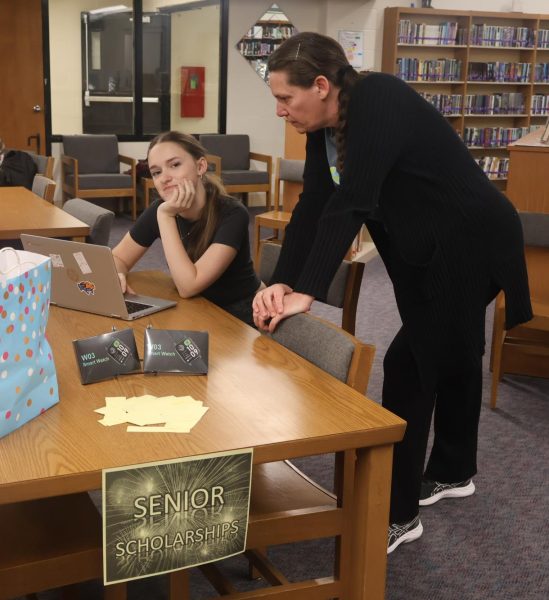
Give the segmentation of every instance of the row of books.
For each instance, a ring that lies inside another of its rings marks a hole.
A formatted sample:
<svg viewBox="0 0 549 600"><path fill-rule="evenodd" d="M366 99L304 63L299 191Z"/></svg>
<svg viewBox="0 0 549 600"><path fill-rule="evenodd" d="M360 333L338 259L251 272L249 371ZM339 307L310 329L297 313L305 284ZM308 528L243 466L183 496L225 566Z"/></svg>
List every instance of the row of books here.
<svg viewBox="0 0 549 600"><path fill-rule="evenodd" d="M506 178L508 176L509 166L509 158L494 156L484 156L474 160L477 162L488 178L493 180Z"/></svg>
<svg viewBox="0 0 549 600"><path fill-rule="evenodd" d="M539 94L535 94L532 96L531 107L531 114L536 115L545 115L549 114L549 95Z"/></svg>
<svg viewBox="0 0 549 600"><path fill-rule="evenodd" d="M467 29L459 27L459 22L442 22L438 24L431 24L415 22L408 19L400 19L397 34L397 42L401 44L434 45L448 46L455 45L467 45ZM534 47L535 32L533 28L518 26L502 26L483 24L472 24L470 34L470 44L493 47L509 47L530 48ZM541 29L538 32L538 46L542 48L549 47L549 30Z"/></svg>
<svg viewBox="0 0 549 600"><path fill-rule="evenodd" d="M524 94L520 93L498 93L494 94L469 94L465 95L464 106L464 114L492 115L497 114L523 114L525 109L525 101Z"/></svg>
<svg viewBox="0 0 549 600"><path fill-rule="evenodd" d="M549 29L542 29L538 30L538 47L541 48L549 48Z"/></svg>
<svg viewBox="0 0 549 600"><path fill-rule="evenodd" d="M512 26L502 26L483 24L473 24L471 28L471 35L470 44L477 45L499 47L515 47L528 48L534 46L534 30L528 27Z"/></svg>
<svg viewBox="0 0 549 600"><path fill-rule="evenodd" d="M549 82L549 63L537 63L534 68L534 82Z"/></svg>
<svg viewBox="0 0 549 600"><path fill-rule="evenodd" d="M274 40L270 41L264 41L241 40L237 46L238 49L243 56L252 58L253 57L269 56L273 52L282 44L282 40L278 41Z"/></svg>
<svg viewBox="0 0 549 600"><path fill-rule="evenodd" d="M439 94L419 93L425 100L431 104L445 116L458 115L461 113L462 107L462 94Z"/></svg>
<svg viewBox="0 0 549 600"><path fill-rule="evenodd" d="M529 133L537 127L520 127L514 128L492 127L483 128L471 127L464 127L463 140L468 147L475 146L480 146L488 148L504 147Z"/></svg>
<svg viewBox="0 0 549 600"><path fill-rule="evenodd" d="M473 81L515 82L528 82L531 70L531 63L525 62L497 62L470 62L468 68L468 80Z"/></svg>
<svg viewBox="0 0 549 600"><path fill-rule="evenodd" d="M460 81L462 66L461 60L447 58L443 59L424 60L415 58L398 58L396 62L397 64L397 76L407 81Z"/></svg>
<svg viewBox="0 0 549 600"><path fill-rule="evenodd" d="M398 43L408 44L429 45L461 45L465 43L466 35L466 30L459 27L458 22L444 22L434 25L423 23L417 23L404 19L399 21Z"/></svg>
<svg viewBox="0 0 549 600"><path fill-rule="evenodd" d="M245 37L251 39L287 39L296 33L296 29L292 26L268 25L254 25L247 33Z"/></svg>

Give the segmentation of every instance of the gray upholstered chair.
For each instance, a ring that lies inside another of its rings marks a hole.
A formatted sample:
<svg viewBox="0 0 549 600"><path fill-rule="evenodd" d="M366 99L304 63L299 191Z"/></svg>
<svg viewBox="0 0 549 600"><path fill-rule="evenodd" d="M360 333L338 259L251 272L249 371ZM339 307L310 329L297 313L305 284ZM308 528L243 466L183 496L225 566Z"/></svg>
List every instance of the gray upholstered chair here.
<svg viewBox="0 0 549 600"><path fill-rule="evenodd" d="M53 178L54 162L54 157L37 154L31 151L23 150L25 152L31 157L35 164L37 169L36 173L51 179ZM5 149L4 152L7 153L10 149Z"/></svg>
<svg viewBox="0 0 549 600"><path fill-rule="evenodd" d="M271 204L271 190L272 160L271 156L250 151L250 143L249 136L244 134L203 134L198 137L200 142L208 152L208 160L219 171L223 183L228 193L239 193L246 194L250 192L265 192L267 209L270 210ZM251 160L265 163L266 170L251 169Z"/></svg>
<svg viewBox="0 0 549 600"><path fill-rule="evenodd" d="M131 208L132 220L136 218L137 211L136 192L136 159L120 155L118 151L118 142L115 135L88 135L63 135L63 142L64 153L61 157L61 174L63 194L63 199L72 198L107 198L115 197L120 198L127 197L131 198ZM120 164L130 165L130 173L121 173Z"/></svg>
<svg viewBox="0 0 549 600"><path fill-rule="evenodd" d="M351 334L355 333L357 306L364 268L364 264L360 262L344 260L336 272L329 288L326 300L326 304L342 309L342 328ZM258 274L262 282L269 283L279 257L281 245L271 242L265 242L261 246Z"/></svg>
<svg viewBox="0 0 549 600"><path fill-rule="evenodd" d="M304 160L288 159L278 157L276 162L274 188L274 204L273 209L255 216L254 225L253 255L254 263L258 264L261 244L268 240L281 243L286 225L290 222L291 215L299 194L303 187ZM273 233L269 237L261 238L261 228L271 229ZM288 187L294 186L293 193L289 193Z"/></svg>
<svg viewBox="0 0 549 600"><path fill-rule="evenodd" d="M32 188L32 192L47 201L53 204L56 186L56 182L49 178L38 174L34 176Z"/></svg>
<svg viewBox="0 0 549 600"><path fill-rule="evenodd" d="M352 481L356 461L354 451L336 453L334 487L336 494L325 489L310 478L292 462L288 460L257 464L253 467L250 504L250 523L269 515L275 515L277 528L263 531L260 537L266 542L263 547L247 550L245 554L250 562L252 576L260 575L273 586L287 583L287 578L268 560L265 545L269 544L268 535L286 533L294 540L319 537L319 531L326 532L324 537L337 536L341 523L341 515L334 517L341 505L351 501L347 494L353 492L351 486L342 487L341 481ZM342 381L360 393L366 392L376 347L364 343L336 326L309 314L298 314L282 321L270 337L296 354ZM217 590L231 590L231 583L216 563L200 568ZM172 586L176 582L180 572L171 575ZM311 535L311 522L315 527L315 535ZM264 346L263 350L267 356L270 348Z"/></svg>
<svg viewBox="0 0 549 600"><path fill-rule="evenodd" d="M87 242L100 245L108 245L110 232L114 216L113 212L90 202L79 198L73 198L64 203L63 208L68 213L87 224L90 228L90 234L86 238Z"/></svg>
<svg viewBox="0 0 549 600"><path fill-rule="evenodd" d="M35 163L37 167L37 173L51 179L53 178L54 158L50 156L41 155L30 152L27 151Z"/></svg>
<svg viewBox="0 0 549 600"><path fill-rule="evenodd" d="M549 377L549 214L525 212L519 213L523 229L526 262L532 307L534 316L532 320L509 330L505 330L505 297L501 291L495 302L492 343L491 363L492 369L491 408L496 408L498 383L505 372L542 377Z"/></svg>

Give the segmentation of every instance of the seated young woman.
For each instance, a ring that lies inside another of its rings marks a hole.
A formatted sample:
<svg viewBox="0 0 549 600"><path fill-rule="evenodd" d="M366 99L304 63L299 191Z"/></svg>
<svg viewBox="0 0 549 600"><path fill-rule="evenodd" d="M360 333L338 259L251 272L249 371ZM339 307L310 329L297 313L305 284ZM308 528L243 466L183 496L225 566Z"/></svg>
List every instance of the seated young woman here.
<svg viewBox="0 0 549 600"><path fill-rule="evenodd" d="M220 182L207 171L206 151L193 137L176 131L169 131L159 135L150 142L147 156L150 172L160 197L144 211L113 251L123 291L131 291L126 282L126 275L159 236L170 272L180 296L185 299L200 294L246 323L253 325L251 303L255 293L262 285L255 272L251 259L248 228L249 216L246 208L238 201L226 195Z"/></svg>

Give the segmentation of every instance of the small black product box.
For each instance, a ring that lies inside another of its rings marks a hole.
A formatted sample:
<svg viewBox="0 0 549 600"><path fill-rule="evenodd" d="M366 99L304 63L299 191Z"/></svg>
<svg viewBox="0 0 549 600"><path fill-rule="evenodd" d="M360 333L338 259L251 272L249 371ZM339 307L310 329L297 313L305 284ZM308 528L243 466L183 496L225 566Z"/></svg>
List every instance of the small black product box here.
<svg viewBox="0 0 549 600"><path fill-rule="evenodd" d="M147 373L169 372L191 374L206 374L208 370L208 333L204 331L171 330L147 328L145 333L144 348L144 361L143 370Z"/></svg>
<svg viewBox="0 0 549 600"><path fill-rule="evenodd" d="M88 338L73 341L76 358L80 373L82 383L86 384L112 378L124 374L140 372L140 364L133 329L126 329L119 331L115 331Z"/></svg>

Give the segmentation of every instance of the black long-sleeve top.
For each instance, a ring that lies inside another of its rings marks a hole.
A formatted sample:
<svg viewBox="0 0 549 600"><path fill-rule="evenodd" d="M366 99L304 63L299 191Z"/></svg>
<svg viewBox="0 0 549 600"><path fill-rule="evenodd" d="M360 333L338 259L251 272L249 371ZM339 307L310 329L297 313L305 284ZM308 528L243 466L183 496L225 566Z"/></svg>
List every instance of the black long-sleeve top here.
<svg viewBox="0 0 549 600"><path fill-rule="evenodd" d="M362 225L366 223L392 280L401 317L419 355L437 361L441 352L451 357L482 353L484 346L484 316L486 303L498 289L505 289L507 327L530 320L531 313L520 223L516 209L493 185L474 161L462 141L440 113L404 82L391 75L372 73L357 82L351 94L348 109L345 163L339 186L335 187L330 174L323 130L307 134L303 192L286 229L283 248L271 282L285 282L296 290L323 300L337 268Z"/></svg>

